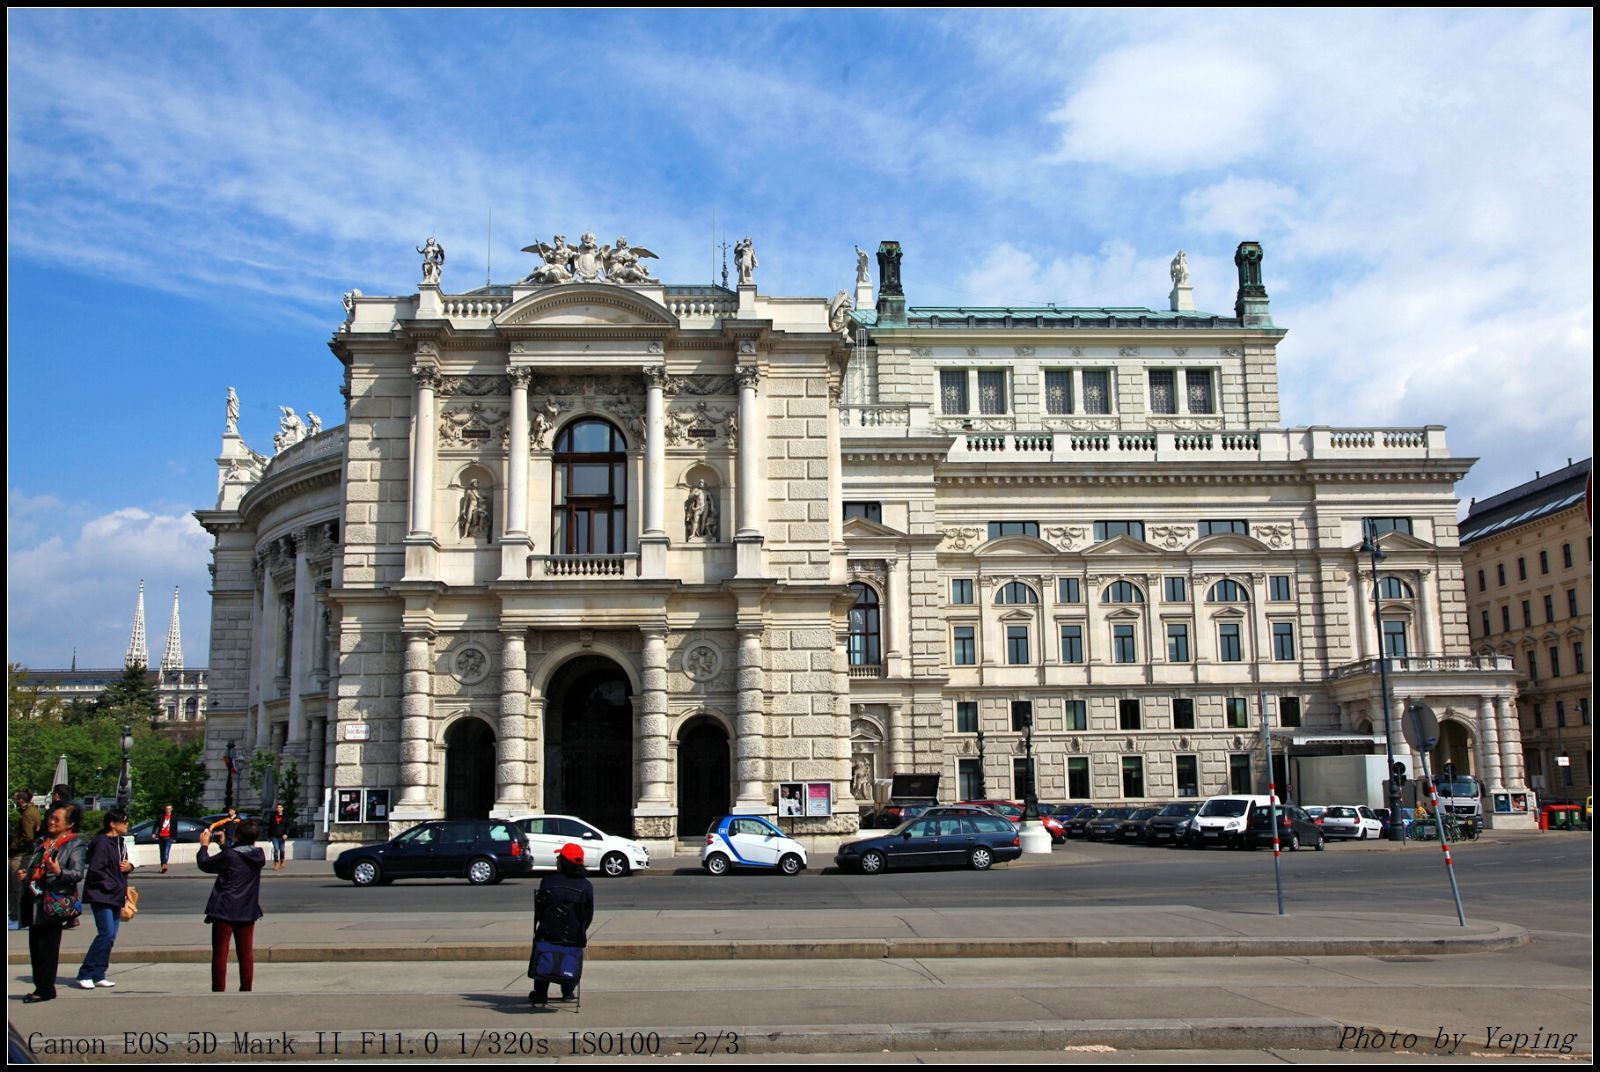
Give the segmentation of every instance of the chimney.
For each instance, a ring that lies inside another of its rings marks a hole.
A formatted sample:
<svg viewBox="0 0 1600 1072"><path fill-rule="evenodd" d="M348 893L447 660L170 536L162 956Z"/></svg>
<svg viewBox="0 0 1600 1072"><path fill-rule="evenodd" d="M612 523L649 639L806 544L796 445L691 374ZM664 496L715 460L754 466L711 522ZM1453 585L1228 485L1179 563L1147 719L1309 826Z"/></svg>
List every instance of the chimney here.
<svg viewBox="0 0 1600 1072"><path fill-rule="evenodd" d="M906 303L901 281L900 267L902 255L901 247L898 241L881 241L877 253L879 272L879 295L876 307L879 325L903 326L906 322Z"/></svg>
<svg viewBox="0 0 1600 1072"><path fill-rule="evenodd" d="M1259 242L1249 241L1238 244L1234 260L1238 271L1239 286L1235 308L1236 315L1246 328L1269 328L1273 326L1270 316L1268 296L1262 282L1261 263L1263 259L1263 251Z"/></svg>

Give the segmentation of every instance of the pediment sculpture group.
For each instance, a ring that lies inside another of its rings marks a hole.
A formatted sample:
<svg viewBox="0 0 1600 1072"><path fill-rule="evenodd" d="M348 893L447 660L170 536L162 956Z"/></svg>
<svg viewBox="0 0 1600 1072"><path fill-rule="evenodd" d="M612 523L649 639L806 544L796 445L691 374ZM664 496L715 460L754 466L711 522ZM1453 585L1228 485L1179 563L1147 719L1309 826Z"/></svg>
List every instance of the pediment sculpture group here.
<svg viewBox="0 0 1600 1072"><path fill-rule="evenodd" d="M625 237L619 235L614 244L599 245L593 232L585 232L576 246L569 246L564 235L555 235L552 243L541 242L525 247L523 251L539 255L543 261L542 265L523 279L523 283L554 284L577 282L607 282L621 284L654 284L660 281L651 277L642 262L644 258L657 259L657 255L643 247L630 246Z"/></svg>

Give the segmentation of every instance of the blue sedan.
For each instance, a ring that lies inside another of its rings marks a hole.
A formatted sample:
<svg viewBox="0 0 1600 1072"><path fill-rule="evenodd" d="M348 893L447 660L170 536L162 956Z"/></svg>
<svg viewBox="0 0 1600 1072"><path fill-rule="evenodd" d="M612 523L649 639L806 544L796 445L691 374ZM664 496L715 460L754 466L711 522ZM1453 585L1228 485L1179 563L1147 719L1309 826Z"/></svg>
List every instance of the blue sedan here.
<svg viewBox="0 0 1600 1072"><path fill-rule="evenodd" d="M839 867L873 875L889 868L965 866L984 871L997 862L1016 860L1021 854L1017 827L1004 817L982 814L915 819L903 824L887 834L841 844L834 861Z"/></svg>

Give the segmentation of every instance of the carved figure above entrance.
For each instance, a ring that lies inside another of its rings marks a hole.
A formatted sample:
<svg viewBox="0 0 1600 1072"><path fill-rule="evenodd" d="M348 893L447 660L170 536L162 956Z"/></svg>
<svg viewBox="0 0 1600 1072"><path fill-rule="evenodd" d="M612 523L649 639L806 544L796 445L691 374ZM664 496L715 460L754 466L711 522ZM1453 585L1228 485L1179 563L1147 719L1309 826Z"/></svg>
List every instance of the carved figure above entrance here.
<svg viewBox="0 0 1600 1072"><path fill-rule="evenodd" d="M565 235L556 235L552 244L539 242L523 248L523 252L534 253L542 258L543 264L523 279L522 283L549 284L609 282L615 284L653 284L659 281L651 277L641 262L643 258L658 259L656 254L642 246L630 246L625 236L619 236L615 244L599 245L593 232L584 232L576 247L567 245Z"/></svg>

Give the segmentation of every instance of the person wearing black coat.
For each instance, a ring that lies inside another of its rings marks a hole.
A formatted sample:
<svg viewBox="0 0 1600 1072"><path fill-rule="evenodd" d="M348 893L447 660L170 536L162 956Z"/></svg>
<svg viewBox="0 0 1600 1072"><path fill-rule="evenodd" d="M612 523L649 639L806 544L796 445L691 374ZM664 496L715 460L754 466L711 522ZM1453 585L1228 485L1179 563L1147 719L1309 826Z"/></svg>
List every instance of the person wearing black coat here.
<svg viewBox="0 0 1600 1072"><path fill-rule="evenodd" d="M77 986L83 989L115 986L107 977L110 957L118 933L122 910L128 895L128 874L135 866L127 860L123 838L128 831L129 821L126 812L114 807L106 813L102 833L91 842L87 854L87 872L81 899L84 907L92 913L98 934L91 944L78 973Z"/></svg>
<svg viewBox="0 0 1600 1072"><path fill-rule="evenodd" d="M536 895L534 941L583 948L587 946L587 930L593 919L594 909L593 886L586 877L583 849L575 844L567 844L556 854L557 874L543 877ZM550 980L535 978L535 988L529 995L530 1004L536 1007L547 1006ZM561 986L562 1000L571 1000L576 984L562 981Z"/></svg>
<svg viewBox="0 0 1600 1072"><path fill-rule="evenodd" d="M253 984L253 932L256 921L264 915L259 904L261 873L266 863L264 853L254 845L260 830L254 820L246 820L232 827L231 837L226 829L219 835L221 851L210 856L207 851L213 836L211 830L201 831L197 863L201 870L218 876L207 904L205 920L212 925L212 992L225 992L229 940L234 943L239 963L240 992L252 991Z"/></svg>
<svg viewBox="0 0 1600 1072"><path fill-rule="evenodd" d="M272 846L274 871L287 868L286 845L290 824L282 803L277 803L267 821L267 835Z"/></svg>

